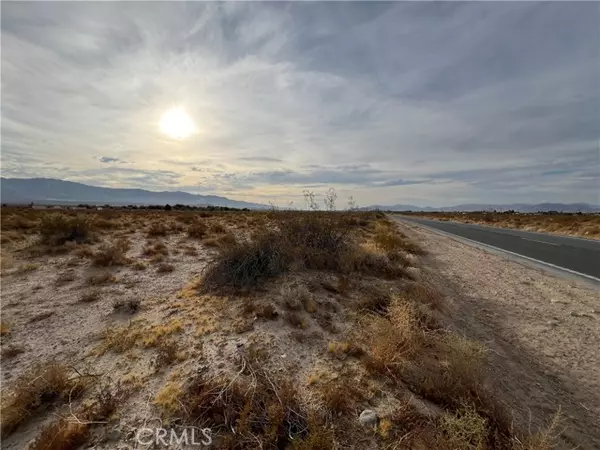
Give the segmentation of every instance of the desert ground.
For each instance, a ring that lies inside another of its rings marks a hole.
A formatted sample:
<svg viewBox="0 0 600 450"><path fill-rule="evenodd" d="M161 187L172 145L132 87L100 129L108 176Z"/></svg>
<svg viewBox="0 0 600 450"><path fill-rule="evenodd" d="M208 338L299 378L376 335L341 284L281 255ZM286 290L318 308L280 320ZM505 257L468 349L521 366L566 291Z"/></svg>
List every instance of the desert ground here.
<svg viewBox="0 0 600 450"><path fill-rule="evenodd" d="M97 211L49 211L20 208L2 208L1 427L2 449L161 448L161 443L140 443L135 431L145 428L210 429L212 448L246 449L516 449L598 448L600 432L595 419L600 411L597 343L599 339L597 292L409 226L399 224L378 212L248 212L111 210Z"/></svg>
<svg viewBox="0 0 600 450"><path fill-rule="evenodd" d="M581 237L591 239L600 239L600 214L596 213L579 214L575 213L526 213L492 212L409 212L404 214L444 221L452 221L524 230L529 231Z"/></svg>

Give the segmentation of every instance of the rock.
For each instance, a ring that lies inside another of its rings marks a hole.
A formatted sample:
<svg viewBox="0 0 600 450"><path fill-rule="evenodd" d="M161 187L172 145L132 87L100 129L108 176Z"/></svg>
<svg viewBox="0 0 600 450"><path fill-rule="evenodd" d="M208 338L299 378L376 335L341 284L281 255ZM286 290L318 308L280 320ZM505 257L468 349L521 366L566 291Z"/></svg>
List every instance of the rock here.
<svg viewBox="0 0 600 450"><path fill-rule="evenodd" d="M560 324L559 320L554 319L547 321L547 325L552 326L556 326Z"/></svg>
<svg viewBox="0 0 600 450"><path fill-rule="evenodd" d="M359 421L362 426L367 427L374 428L378 426L379 418L376 412L372 410L367 409L362 411L359 417Z"/></svg>

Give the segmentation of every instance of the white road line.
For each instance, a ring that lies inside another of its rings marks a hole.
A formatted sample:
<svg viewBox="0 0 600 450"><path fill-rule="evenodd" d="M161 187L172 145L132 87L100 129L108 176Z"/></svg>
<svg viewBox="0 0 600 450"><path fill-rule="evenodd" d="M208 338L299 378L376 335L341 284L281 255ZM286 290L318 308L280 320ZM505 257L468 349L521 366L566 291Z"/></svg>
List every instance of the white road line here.
<svg viewBox="0 0 600 450"><path fill-rule="evenodd" d="M562 244L558 244L545 241L533 239L522 237L521 238L521 239L530 241L542 243L550 245L559 246Z"/></svg>
<svg viewBox="0 0 600 450"><path fill-rule="evenodd" d="M574 275L588 279L596 283L600 283L600 278L582 273L533 258L516 253L497 247L477 241L427 226L421 223L411 221L408 218L408 222L426 229L435 233L441 234L459 241L467 241L475 246L480 246L484 247L512 255L518 258L522 258L533 262L537 264L550 267L557 270L567 272Z"/></svg>

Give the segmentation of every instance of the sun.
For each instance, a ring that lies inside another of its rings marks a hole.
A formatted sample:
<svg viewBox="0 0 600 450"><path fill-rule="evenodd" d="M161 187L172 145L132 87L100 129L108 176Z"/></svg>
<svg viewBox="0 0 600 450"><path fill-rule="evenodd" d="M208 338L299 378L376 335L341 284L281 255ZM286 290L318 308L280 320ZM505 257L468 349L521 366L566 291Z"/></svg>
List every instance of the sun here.
<svg viewBox="0 0 600 450"><path fill-rule="evenodd" d="M187 138L197 130L190 116L186 113L184 109L180 107L176 107L168 110L161 117L159 124L160 130L167 135L172 138L180 140Z"/></svg>

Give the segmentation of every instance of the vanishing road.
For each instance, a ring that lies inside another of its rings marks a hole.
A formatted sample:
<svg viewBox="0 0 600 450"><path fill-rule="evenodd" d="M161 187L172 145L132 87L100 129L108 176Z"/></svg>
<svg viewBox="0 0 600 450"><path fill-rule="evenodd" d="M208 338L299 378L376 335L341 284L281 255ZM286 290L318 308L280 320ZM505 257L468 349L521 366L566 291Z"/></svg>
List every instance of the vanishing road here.
<svg viewBox="0 0 600 450"><path fill-rule="evenodd" d="M445 221L441 221L418 218L412 216L396 215L395 218L423 225L427 227L494 247L545 263L595 278L600 280L600 241L507 229Z"/></svg>

